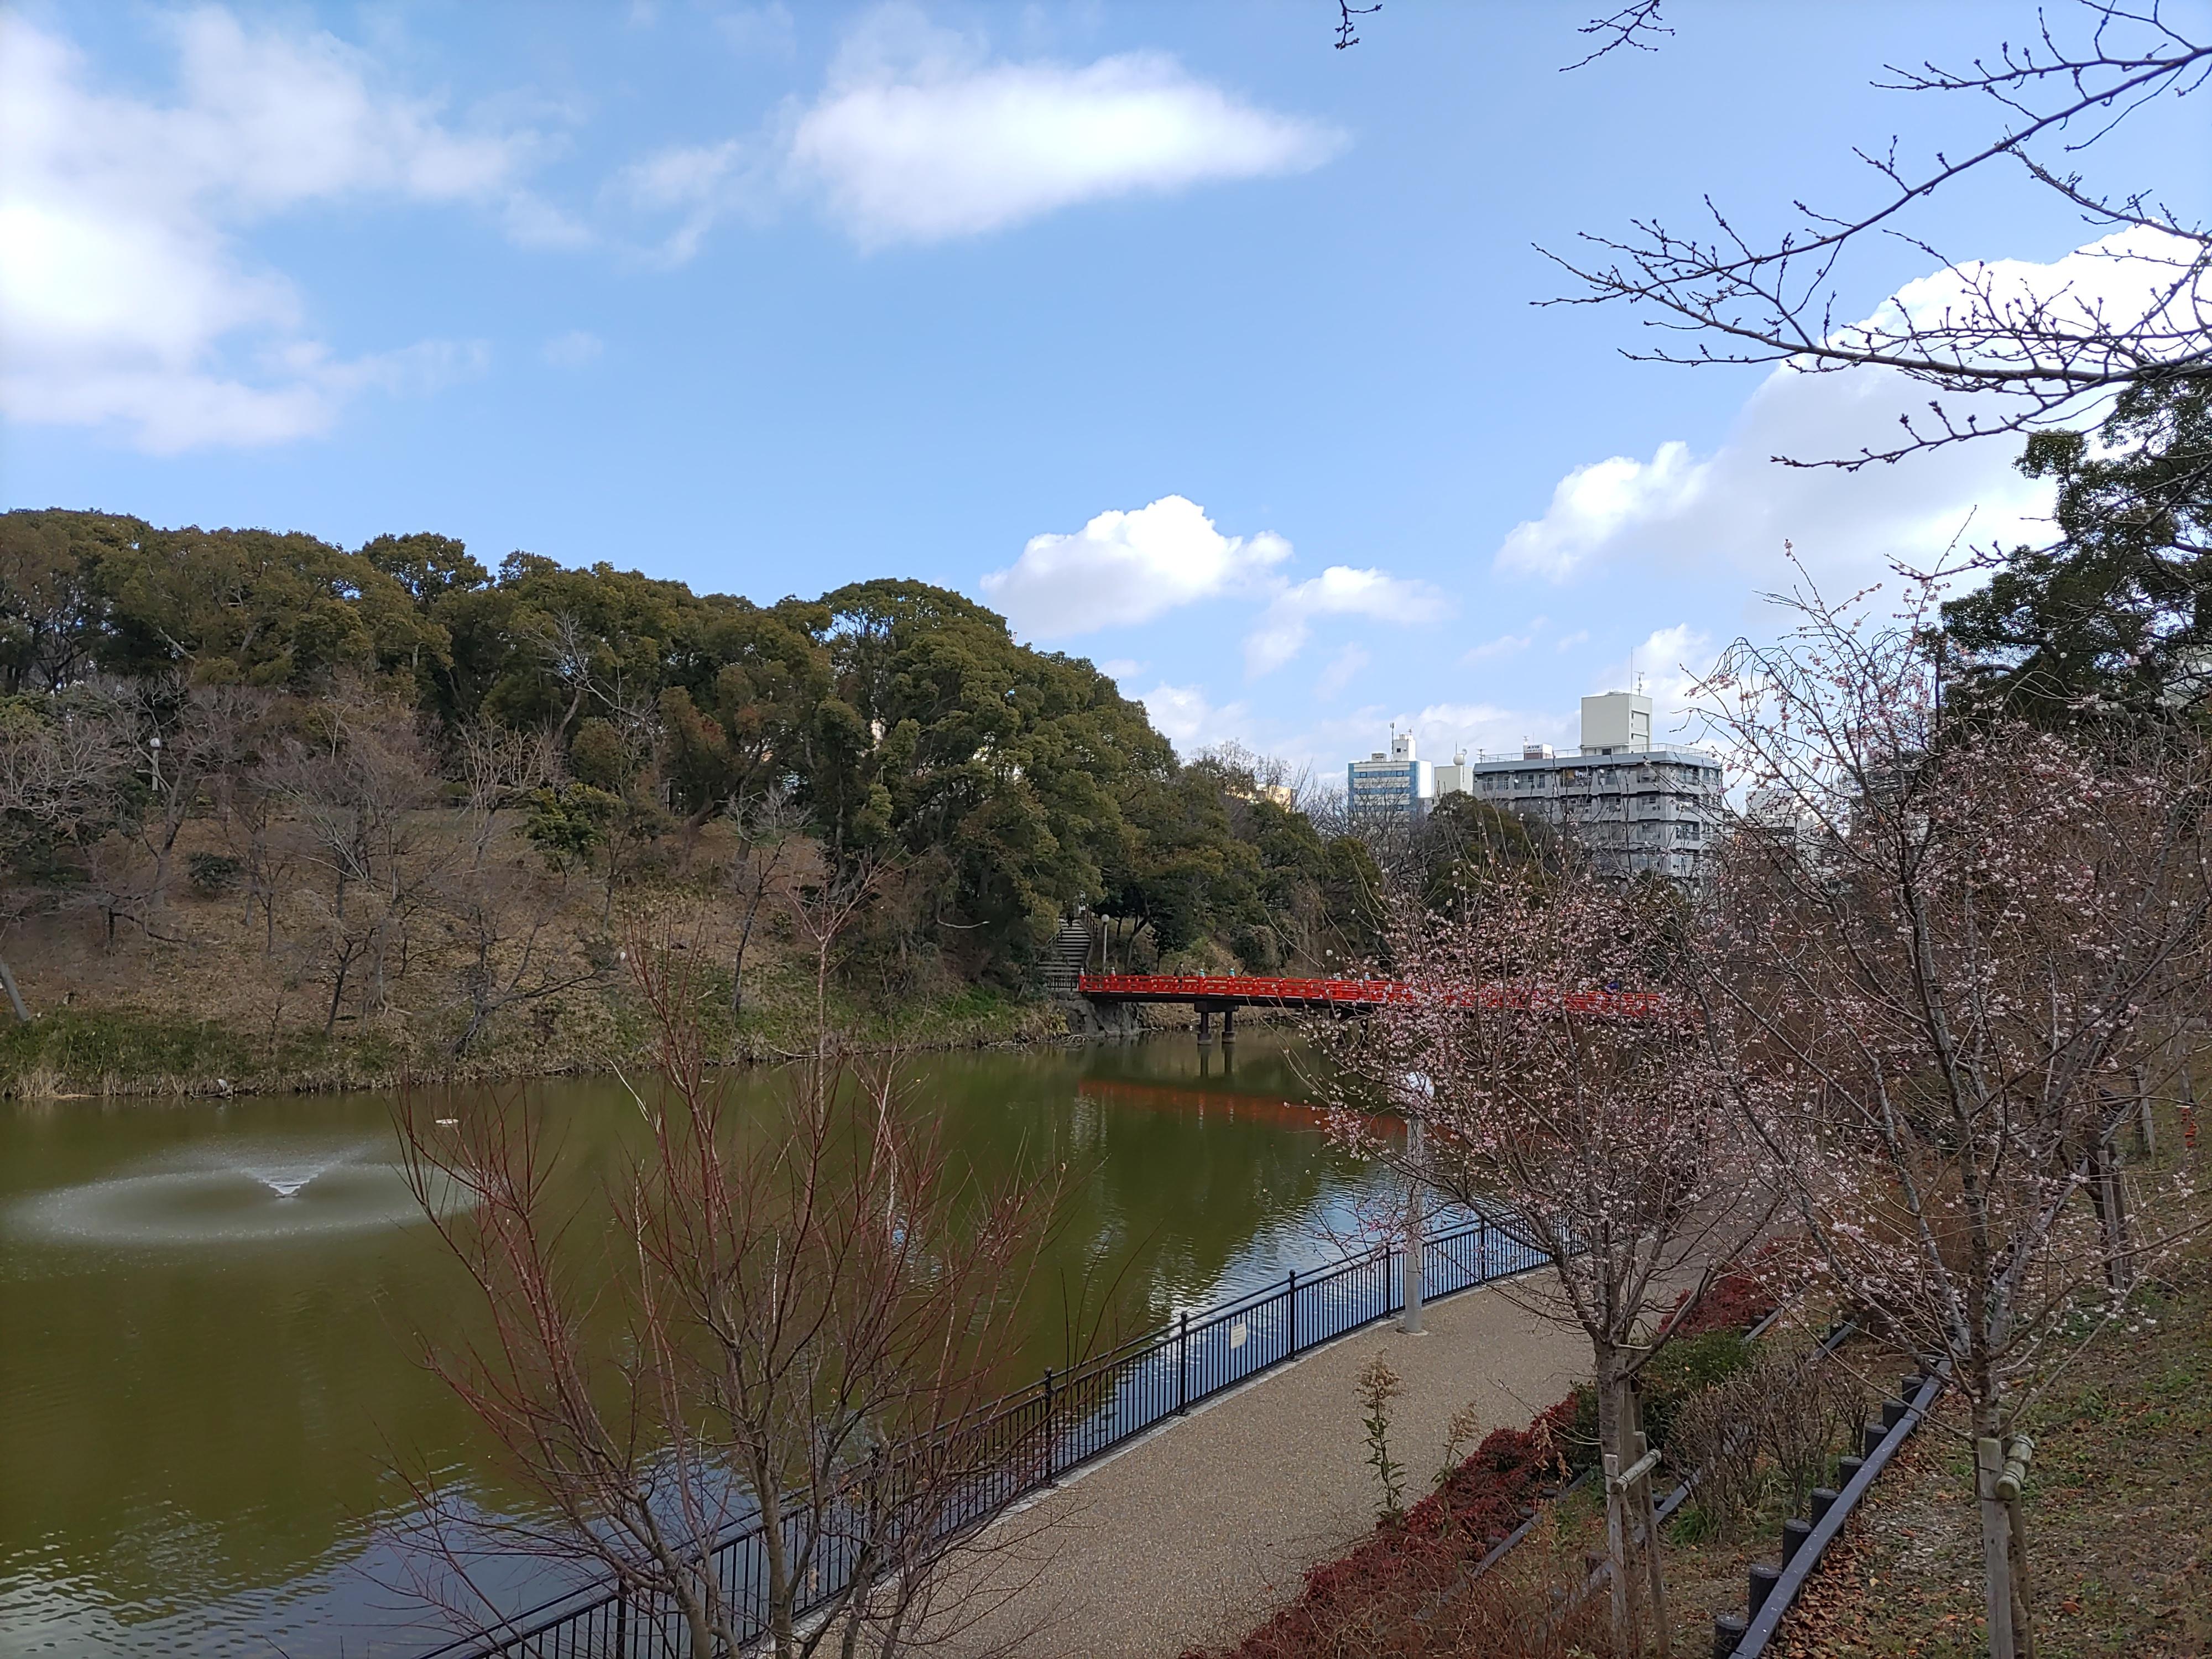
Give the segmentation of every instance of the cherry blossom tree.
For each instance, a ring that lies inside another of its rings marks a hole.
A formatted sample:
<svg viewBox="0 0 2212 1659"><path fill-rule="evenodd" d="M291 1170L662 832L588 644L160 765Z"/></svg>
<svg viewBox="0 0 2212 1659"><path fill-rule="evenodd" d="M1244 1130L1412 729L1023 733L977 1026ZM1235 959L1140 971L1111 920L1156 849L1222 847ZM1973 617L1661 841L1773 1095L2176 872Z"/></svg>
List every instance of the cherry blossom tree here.
<svg viewBox="0 0 2212 1659"><path fill-rule="evenodd" d="M1548 1294L1528 1297L1530 1306L1582 1332L1590 1343L1602 1460L1609 1475L1626 1476L1644 1453L1635 1381L1670 1337L1667 1311L1683 1291L1693 1303L1763 1235L1774 1208L1755 1167L1761 1150L1741 1133L1732 1073L1714 1044L1689 975L1692 917L1677 894L1661 885L1619 886L1568 860L1550 869L1497 864L1479 871L1445 915L1401 902L1389 930L1394 975L1406 990L1369 1020L1320 1026L1317 1035L1340 1073L1333 1102L1347 1135L1385 1101L1424 1130L1419 1180L1535 1250L1550 1266ZM1608 1480L1608 1536L1615 1647L1625 1652L1636 1627L1667 1648L1667 1620L1646 1478ZM1637 1528L1648 1546L1632 1572Z"/></svg>
<svg viewBox="0 0 2212 1659"><path fill-rule="evenodd" d="M1746 1119L1838 1290L1902 1354L1948 1365L1976 1442L2003 1448L2040 1390L2085 1339L2120 1314L2137 1273L2188 1225L2183 1170L2119 1170L2119 1130L2137 1110L2136 1067L2157 1066L2183 1010L2202 1002L2212 894L2206 760L2200 741L2172 736L2103 750L2006 719L1947 710L1941 700L1942 642L1931 629L1937 583L1920 580L1895 616L1875 616L1871 595L1835 606L1805 591L1790 599L1797 625L1771 647L1739 642L1705 685L1710 714L1733 741L1735 770L1755 807L1729 836L1700 975L1719 1052L1732 1055ZM2011 1543L1998 1531L1986 1553L1992 1654L2008 1659L2024 1625Z"/></svg>

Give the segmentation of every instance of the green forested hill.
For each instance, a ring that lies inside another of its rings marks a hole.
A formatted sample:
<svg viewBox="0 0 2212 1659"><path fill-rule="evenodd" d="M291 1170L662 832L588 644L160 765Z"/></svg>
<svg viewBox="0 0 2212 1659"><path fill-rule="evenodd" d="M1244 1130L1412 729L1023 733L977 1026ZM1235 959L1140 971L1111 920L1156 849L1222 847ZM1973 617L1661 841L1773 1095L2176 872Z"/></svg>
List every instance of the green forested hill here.
<svg viewBox="0 0 2212 1659"><path fill-rule="evenodd" d="M843 952L848 974L894 998L930 985L1024 987L1059 917L1084 908L1110 919L1125 954L1267 969L1346 958L1371 938L1364 854L1269 794L1243 760L1180 761L1137 706L1086 660L1018 645L999 617L960 595L910 580L879 580L765 606L599 563L580 570L515 552L490 571L455 540L431 534L381 537L350 550L295 532L160 528L122 515L52 510L0 514L0 848L9 872L4 921L50 936L66 923L111 951L176 937L176 907L222 900L331 1026L379 1010L439 940L459 953L445 1021L476 1030L550 970L543 957L516 974L550 898L605 930L630 894L692 891L753 921L771 886L866 876L872 896Z"/></svg>

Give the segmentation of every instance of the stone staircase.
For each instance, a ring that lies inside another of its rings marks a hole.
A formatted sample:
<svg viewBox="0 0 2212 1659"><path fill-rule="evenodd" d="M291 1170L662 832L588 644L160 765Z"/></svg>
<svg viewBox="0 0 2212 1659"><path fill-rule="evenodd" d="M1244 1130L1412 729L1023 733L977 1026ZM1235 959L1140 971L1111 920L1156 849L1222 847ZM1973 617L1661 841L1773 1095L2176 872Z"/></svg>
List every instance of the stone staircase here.
<svg viewBox="0 0 2212 1659"><path fill-rule="evenodd" d="M1087 918L1063 918L1041 966L1040 979L1048 994L1064 1000L1075 996L1078 979L1086 968L1093 949L1094 939L1091 924Z"/></svg>

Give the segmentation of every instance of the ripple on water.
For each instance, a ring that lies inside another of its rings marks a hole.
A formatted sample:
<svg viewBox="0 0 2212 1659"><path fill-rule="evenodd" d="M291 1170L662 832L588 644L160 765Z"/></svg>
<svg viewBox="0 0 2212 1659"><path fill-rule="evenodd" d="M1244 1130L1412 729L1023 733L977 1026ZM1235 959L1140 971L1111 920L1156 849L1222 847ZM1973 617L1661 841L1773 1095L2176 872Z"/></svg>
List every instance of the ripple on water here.
<svg viewBox="0 0 2212 1659"><path fill-rule="evenodd" d="M179 1245L252 1243L356 1232L419 1220L422 1213L401 1173L372 1143L311 1149L234 1149L219 1160L159 1166L29 1195L10 1207L11 1229L52 1243L110 1245Z"/></svg>

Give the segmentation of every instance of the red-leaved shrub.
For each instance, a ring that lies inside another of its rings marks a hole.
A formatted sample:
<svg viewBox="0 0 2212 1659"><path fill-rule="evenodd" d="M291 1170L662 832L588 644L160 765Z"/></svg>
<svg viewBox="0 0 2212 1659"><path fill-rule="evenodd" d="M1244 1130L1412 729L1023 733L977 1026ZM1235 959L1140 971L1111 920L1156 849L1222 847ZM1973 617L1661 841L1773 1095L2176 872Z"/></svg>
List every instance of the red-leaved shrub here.
<svg viewBox="0 0 2212 1659"><path fill-rule="evenodd" d="M1309 1569L1297 1598L1221 1656L1222 1659L1308 1659L1317 1653L1343 1651L1347 1626L1375 1632L1447 1590L1565 1482L1565 1465L1559 1452L1573 1407L1568 1400L1540 1414L1527 1430L1503 1428L1492 1431L1438 1489L1410 1507L1399 1522L1380 1526L1346 1555ZM1185 1659L1204 1659L1195 1649Z"/></svg>

